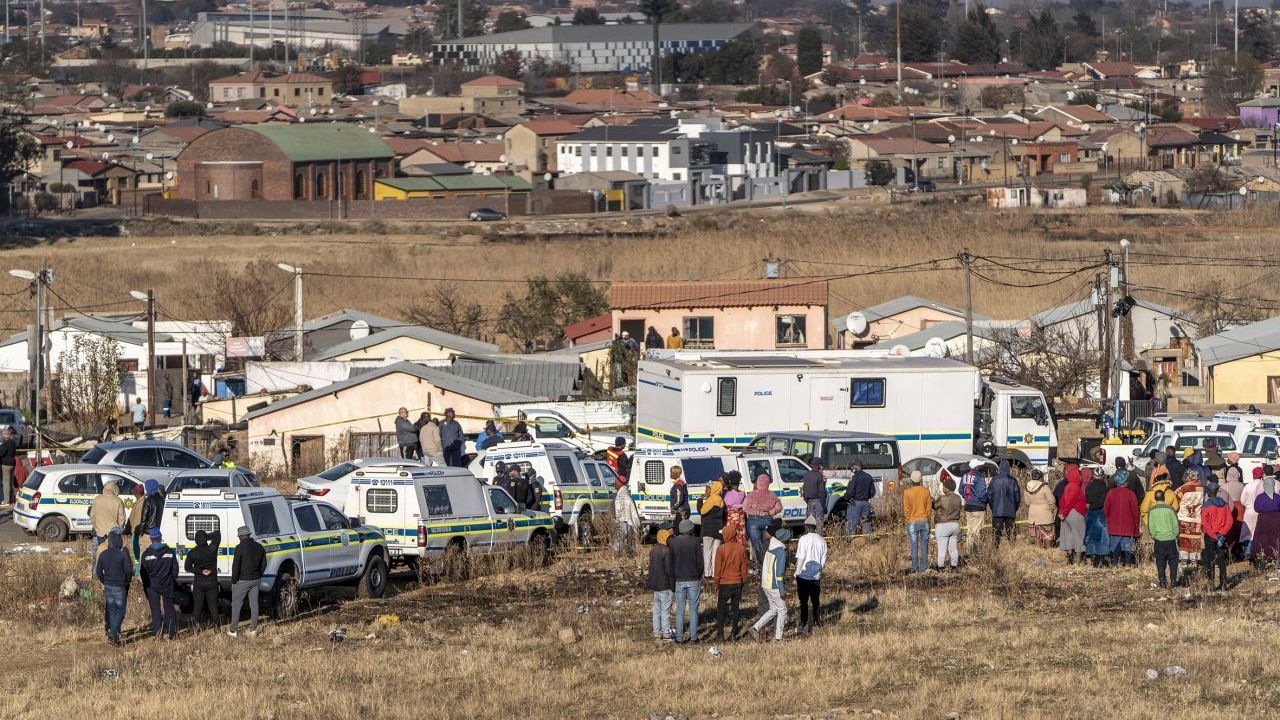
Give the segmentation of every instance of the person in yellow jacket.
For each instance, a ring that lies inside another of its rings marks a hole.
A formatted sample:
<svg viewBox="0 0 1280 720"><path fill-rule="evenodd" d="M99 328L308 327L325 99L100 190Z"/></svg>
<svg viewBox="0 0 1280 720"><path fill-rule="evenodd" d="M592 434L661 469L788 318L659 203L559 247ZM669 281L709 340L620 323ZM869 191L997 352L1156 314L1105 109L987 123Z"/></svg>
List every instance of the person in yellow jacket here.
<svg viewBox="0 0 1280 720"><path fill-rule="evenodd" d="M1166 469L1160 465L1153 474L1152 482L1146 493L1140 506L1140 510L1143 524L1147 526L1150 510L1155 504L1155 493L1162 490L1165 494L1165 502L1176 512L1179 506L1178 498L1174 492Z"/></svg>

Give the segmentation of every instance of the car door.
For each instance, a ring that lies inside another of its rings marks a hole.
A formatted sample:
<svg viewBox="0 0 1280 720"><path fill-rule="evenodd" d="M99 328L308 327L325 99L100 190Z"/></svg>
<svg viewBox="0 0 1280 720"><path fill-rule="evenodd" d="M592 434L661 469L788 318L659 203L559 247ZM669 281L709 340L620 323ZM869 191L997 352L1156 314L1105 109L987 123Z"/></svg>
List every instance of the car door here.
<svg viewBox="0 0 1280 720"><path fill-rule="evenodd" d="M501 487L490 487L486 488L494 515L492 538L490 542L493 549L507 549L519 540L516 533L516 523L518 516L516 503Z"/></svg>
<svg viewBox="0 0 1280 720"><path fill-rule="evenodd" d="M159 465L164 468L163 473L171 481L176 474L184 470L197 469L206 469L212 466L208 462L193 453L181 448L161 447L156 449Z"/></svg>
<svg viewBox="0 0 1280 720"><path fill-rule="evenodd" d="M612 513L613 504L617 491L617 483L619 476L607 463L596 461L590 461L596 468L599 474L602 493L601 499L597 500L601 512Z"/></svg>
<svg viewBox="0 0 1280 720"><path fill-rule="evenodd" d="M331 553L330 558L330 577L334 579L354 576L360 573L362 548L359 531L351 526L350 520L334 507L325 503L317 503L316 508L325 531L337 540L330 542Z"/></svg>
<svg viewBox="0 0 1280 720"><path fill-rule="evenodd" d="M796 458L782 457L775 460L777 471L776 477L781 487L778 493L784 505L784 519L791 521L803 521L807 514L807 509L803 496L803 477L810 469Z"/></svg>
<svg viewBox="0 0 1280 720"><path fill-rule="evenodd" d="M295 532L295 520L290 516L288 504L283 498L276 497L251 500L243 503L242 512L254 539L262 545L267 554L267 570L259 587L269 590L275 580L274 573L282 556L293 554L302 558L298 565L305 568L307 564L308 551L301 547L301 531ZM306 576L299 576L298 583L306 583Z"/></svg>
<svg viewBox="0 0 1280 720"><path fill-rule="evenodd" d="M96 472L79 472L65 474L58 481L57 485L59 497L56 501L50 504L60 509L69 521L72 532L81 533L90 533L92 528L88 513L94 497L101 491L101 483L100 474Z"/></svg>
<svg viewBox="0 0 1280 720"><path fill-rule="evenodd" d="M332 534L324 532L324 527L314 506L309 504L299 504L292 507L292 513L299 536L299 541L304 554L303 577L299 580L304 584L311 584L328 578L329 567L333 564L331 546Z"/></svg>
<svg viewBox="0 0 1280 720"><path fill-rule="evenodd" d="M136 474L144 480L153 479L160 481L162 486L166 487L172 476L166 476L165 472L161 470L158 456L155 447L131 447L123 450L116 456L114 464L124 467L135 469Z"/></svg>
<svg viewBox="0 0 1280 720"><path fill-rule="evenodd" d="M133 478L120 472L104 472L99 473L100 483L111 482L115 482L119 488L119 494L126 508L126 512L130 511L137 499L134 495L134 488L140 484Z"/></svg>

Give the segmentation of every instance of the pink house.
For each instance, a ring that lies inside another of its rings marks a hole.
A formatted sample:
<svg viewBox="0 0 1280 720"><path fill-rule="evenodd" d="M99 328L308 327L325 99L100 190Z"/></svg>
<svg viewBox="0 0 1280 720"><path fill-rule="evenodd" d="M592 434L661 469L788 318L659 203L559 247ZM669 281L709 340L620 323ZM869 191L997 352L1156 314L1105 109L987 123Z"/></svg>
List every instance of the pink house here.
<svg viewBox="0 0 1280 720"><path fill-rule="evenodd" d="M673 328L679 330L686 348L728 350L823 349L826 345L828 290L825 282L783 280L614 283L611 288L612 328L614 333L628 332L642 344L650 326L666 339Z"/></svg>

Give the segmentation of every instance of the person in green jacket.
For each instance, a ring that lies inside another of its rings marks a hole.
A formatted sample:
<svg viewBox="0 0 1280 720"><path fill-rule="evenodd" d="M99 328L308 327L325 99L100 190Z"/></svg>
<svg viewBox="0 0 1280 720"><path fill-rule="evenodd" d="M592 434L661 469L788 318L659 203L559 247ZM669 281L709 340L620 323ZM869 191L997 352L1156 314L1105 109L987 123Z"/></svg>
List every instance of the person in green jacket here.
<svg viewBox="0 0 1280 720"><path fill-rule="evenodd" d="M1149 532L1154 542L1154 554L1159 584L1163 588L1175 587L1178 582L1178 570L1179 554L1177 541L1179 532L1179 525L1176 512L1166 500L1166 492L1158 489L1154 494L1154 503L1150 508L1147 520ZM1169 581L1166 585L1166 575Z"/></svg>

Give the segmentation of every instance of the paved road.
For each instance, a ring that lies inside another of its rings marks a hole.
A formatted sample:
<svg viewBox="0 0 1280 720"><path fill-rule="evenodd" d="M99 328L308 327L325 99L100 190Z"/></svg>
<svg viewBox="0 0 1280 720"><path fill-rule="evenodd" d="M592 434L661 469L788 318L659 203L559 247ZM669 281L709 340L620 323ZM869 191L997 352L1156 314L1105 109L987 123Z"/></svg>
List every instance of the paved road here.
<svg viewBox="0 0 1280 720"><path fill-rule="evenodd" d="M24 529L14 524L12 510L0 510L0 548L5 548L24 543L36 543L36 538L26 533ZM74 543L66 543L50 546L59 548L74 545Z"/></svg>

